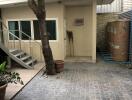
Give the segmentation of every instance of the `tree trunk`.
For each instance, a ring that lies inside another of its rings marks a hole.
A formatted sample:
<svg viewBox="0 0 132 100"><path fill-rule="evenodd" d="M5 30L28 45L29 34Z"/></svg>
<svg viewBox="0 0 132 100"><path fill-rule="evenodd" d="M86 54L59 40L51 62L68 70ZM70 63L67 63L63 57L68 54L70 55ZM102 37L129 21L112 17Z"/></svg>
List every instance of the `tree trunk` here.
<svg viewBox="0 0 132 100"><path fill-rule="evenodd" d="M48 75L52 75L56 74L54 60L53 61L53 56L49 43L49 37L47 33L46 34L46 29L45 20L43 19L39 19L40 34L42 43L42 50L44 57L46 65L46 71Z"/></svg>
<svg viewBox="0 0 132 100"><path fill-rule="evenodd" d="M40 34L41 38L42 46L42 51L44 56L46 67L46 73L49 75L55 75L56 73L54 61L52 51L49 44L49 37L46 31L46 22L45 24L46 20L46 16L45 5L45 0L37 0L37 4L34 0L28 0L29 7L32 9L38 19L39 23Z"/></svg>

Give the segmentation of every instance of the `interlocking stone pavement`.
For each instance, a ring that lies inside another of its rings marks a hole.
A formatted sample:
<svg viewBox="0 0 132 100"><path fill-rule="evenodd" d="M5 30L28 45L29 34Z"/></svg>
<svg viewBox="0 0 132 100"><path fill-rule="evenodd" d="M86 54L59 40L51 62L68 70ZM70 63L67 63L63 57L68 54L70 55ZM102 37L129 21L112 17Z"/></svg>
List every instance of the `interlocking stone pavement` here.
<svg viewBox="0 0 132 100"><path fill-rule="evenodd" d="M130 67L129 66L113 64L106 63L102 61L101 61L96 64L84 63L65 63L65 67L64 72L61 73L55 76L51 76L45 77L47 76L40 76L42 75L42 71L19 93L13 100L132 100L132 70L128 68Z"/></svg>

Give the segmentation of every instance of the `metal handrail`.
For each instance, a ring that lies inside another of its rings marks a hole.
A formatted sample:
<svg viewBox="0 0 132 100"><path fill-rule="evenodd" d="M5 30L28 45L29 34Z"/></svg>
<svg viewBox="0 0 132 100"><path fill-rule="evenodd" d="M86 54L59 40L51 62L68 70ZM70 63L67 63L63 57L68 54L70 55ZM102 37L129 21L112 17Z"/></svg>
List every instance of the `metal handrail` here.
<svg viewBox="0 0 132 100"><path fill-rule="evenodd" d="M32 40L32 39L30 36L23 32L24 31L19 30L19 32L23 33L25 35L30 38L30 39L40 45L42 49L42 46L39 42L35 40Z"/></svg>
<svg viewBox="0 0 132 100"><path fill-rule="evenodd" d="M7 27L1 19L0 20L0 21L5 28L8 29Z"/></svg>
<svg viewBox="0 0 132 100"><path fill-rule="evenodd" d="M33 41L39 45L40 47L40 55L42 61L41 51L42 53L41 49L42 51L42 46L38 41L34 40L32 40L32 38L28 35L22 31L21 30L17 30L29 38L29 42L31 46L31 41ZM31 49L30 47L30 54L32 50Z"/></svg>
<svg viewBox="0 0 132 100"><path fill-rule="evenodd" d="M29 40L31 40L40 45L42 49L42 46L38 41L34 40L28 35L22 31L20 30L7 30L10 31L19 31L20 32L29 38Z"/></svg>
<svg viewBox="0 0 132 100"><path fill-rule="evenodd" d="M31 41L35 42L36 43L40 46L40 56L42 61L41 51L42 53L41 49L42 51L42 46L38 41L34 40L32 40L32 38L28 35L22 31L18 30L7 30L10 31L16 31L21 32L18 34L23 33L20 35L24 35L28 37L29 38L28 42L29 40L30 50L30 56L32 51L31 46ZM21 40L22 42L22 39Z"/></svg>
<svg viewBox="0 0 132 100"><path fill-rule="evenodd" d="M9 31L9 35L10 34L17 39L21 41L21 39Z"/></svg>
<svg viewBox="0 0 132 100"><path fill-rule="evenodd" d="M31 37L22 31L20 30L9 30L12 31L18 31L25 35L26 36L30 39L32 40L33 39ZM8 31L9 31L7 27L1 19L0 20L0 21L5 28L7 32ZM35 40L32 41L34 41L40 45L42 49L42 45L38 42ZM5 30L0 30L0 31L4 31Z"/></svg>

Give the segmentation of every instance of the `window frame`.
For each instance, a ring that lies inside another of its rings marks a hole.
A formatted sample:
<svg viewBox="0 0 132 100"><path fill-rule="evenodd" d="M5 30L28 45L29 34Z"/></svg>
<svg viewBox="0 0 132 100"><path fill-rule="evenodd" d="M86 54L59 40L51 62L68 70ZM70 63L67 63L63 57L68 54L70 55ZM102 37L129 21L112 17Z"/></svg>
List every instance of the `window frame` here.
<svg viewBox="0 0 132 100"><path fill-rule="evenodd" d="M7 29L9 30L8 22L11 21L18 21L19 29L20 31L20 21L30 21L31 27L31 38L32 38L31 42L36 42L34 41L41 42L41 40L35 40L34 37L34 28L33 21L38 19L36 18L25 18L23 19L7 19L6 21ZM59 40L59 35L58 22L58 18L46 18L46 20L55 20L56 24L56 40L49 40L49 42L58 42ZM10 40L9 36L9 32L8 34L8 41L10 42L14 42L14 40ZM21 40L24 42L29 42L29 40ZM15 40L15 42L19 42L19 40Z"/></svg>

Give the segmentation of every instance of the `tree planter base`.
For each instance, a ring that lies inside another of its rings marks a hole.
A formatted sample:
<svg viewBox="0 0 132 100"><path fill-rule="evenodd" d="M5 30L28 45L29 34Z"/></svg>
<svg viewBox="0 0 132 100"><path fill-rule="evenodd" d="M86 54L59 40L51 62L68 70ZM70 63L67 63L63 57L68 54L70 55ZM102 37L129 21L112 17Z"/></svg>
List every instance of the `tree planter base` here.
<svg viewBox="0 0 132 100"><path fill-rule="evenodd" d="M7 84L6 84L2 86L0 86L0 100L5 100L5 96Z"/></svg>
<svg viewBox="0 0 132 100"><path fill-rule="evenodd" d="M56 70L53 69L52 71L47 71L47 75L56 75Z"/></svg>
<svg viewBox="0 0 132 100"><path fill-rule="evenodd" d="M63 71L64 69L64 61L62 60L55 60L55 64L56 72L59 73Z"/></svg>

